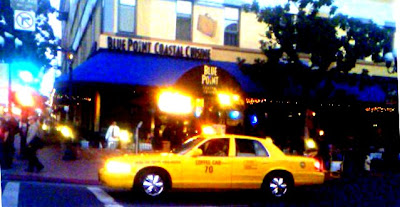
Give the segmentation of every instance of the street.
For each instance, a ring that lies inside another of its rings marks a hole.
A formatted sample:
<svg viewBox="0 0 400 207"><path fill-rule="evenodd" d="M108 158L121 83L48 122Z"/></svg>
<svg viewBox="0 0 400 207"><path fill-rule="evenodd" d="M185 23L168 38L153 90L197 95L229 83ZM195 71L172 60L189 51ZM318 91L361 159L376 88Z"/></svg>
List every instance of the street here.
<svg viewBox="0 0 400 207"><path fill-rule="evenodd" d="M3 206L30 206L34 207L35 206L39 207L44 206L69 206L73 207L86 206L103 206L108 205L117 206L113 199L106 194L99 186L90 186L70 184L51 183L47 183L23 181L2 181L2 202Z"/></svg>
<svg viewBox="0 0 400 207"><path fill-rule="evenodd" d="M364 176L351 179L331 180L320 186L312 186L296 188L291 198L283 201L271 200L264 198L260 192L256 191L203 192L171 192L164 197L156 200L148 199L135 195L131 191L125 190L118 190L106 188L96 185L63 184L58 183L2 180L2 204L9 207L18 206L22 207L27 206L71 206L75 207L80 206L372 206L400 206L400 182L399 175L388 174L384 175Z"/></svg>

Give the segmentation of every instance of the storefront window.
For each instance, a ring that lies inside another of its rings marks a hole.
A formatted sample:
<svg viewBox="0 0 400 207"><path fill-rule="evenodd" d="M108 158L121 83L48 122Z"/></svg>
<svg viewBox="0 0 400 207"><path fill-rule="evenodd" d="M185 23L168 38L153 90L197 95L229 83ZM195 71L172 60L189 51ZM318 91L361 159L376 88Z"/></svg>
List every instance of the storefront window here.
<svg viewBox="0 0 400 207"><path fill-rule="evenodd" d="M120 0L119 3L118 27L118 31L121 32L130 33L134 33L135 31L135 21L136 11L135 13L136 7L136 0Z"/></svg>
<svg viewBox="0 0 400 207"><path fill-rule="evenodd" d="M176 39L178 40L182 40L191 41L192 13L192 1L178 0L176 9L177 13L176 30Z"/></svg>
<svg viewBox="0 0 400 207"><path fill-rule="evenodd" d="M224 45L237 46L239 46L239 10L238 8L226 7L224 11L225 18L224 37Z"/></svg>

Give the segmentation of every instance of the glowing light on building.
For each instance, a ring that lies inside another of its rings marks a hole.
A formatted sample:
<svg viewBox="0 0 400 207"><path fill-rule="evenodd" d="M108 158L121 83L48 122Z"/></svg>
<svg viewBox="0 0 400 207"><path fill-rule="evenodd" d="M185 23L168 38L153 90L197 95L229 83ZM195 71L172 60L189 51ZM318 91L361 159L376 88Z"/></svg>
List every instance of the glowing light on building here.
<svg viewBox="0 0 400 207"><path fill-rule="evenodd" d="M214 128L211 126L203 126L202 129L202 133L208 135L216 134L216 132L215 128Z"/></svg>
<svg viewBox="0 0 400 207"><path fill-rule="evenodd" d="M224 106L228 106L232 105L231 99L229 95L227 94L218 94L218 99L220 104Z"/></svg>
<svg viewBox="0 0 400 207"><path fill-rule="evenodd" d="M255 125L256 124L258 123L258 119L256 115L252 115L250 118L251 124Z"/></svg>
<svg viewBox="0 0 400 207"><path fill-rule="evenodd" d="M221 135L225 134L226 130L226 126L224 125L219 124L216 124L212 125L204 125L201 127L202 131L202 134L209 135L213 135L217 134Z"/></svg>
<svg viewBox="0 0 400 207"><path fill-rule="evenodd" d="M229 117L232 119L238 119L240 116L240 112L235 110L234 111L230 111L229 113Z"/></svg>
<svg viewBox="0 0 400 207"><path fill-rule="evenodd" d="M317 146L314 140L310 138L309 138L305 140L305 144L307 149L316 149L317 147Z"/></svg>
<svg viewBox="0 0 400 207"><path fill-rule="evenodd" d="M73 139L74 137L74 135L72 129L69 127L64 125L60 125L58 126L57 126L56 130L59 131L60 131L60 132L63 136L65 138L69 139Z"/></svg>
<svg viewBox="0 0 400 207"><path fill-rule="evenodd" d="M220 105L225 107L228 106L233 106L234 104L238 104L240 100L240 96L236 94L224 93L218 93L217 97Z"/></svg>
<svg viewBox="0 0 400 207"><path fill-rule="evenodd" d="M129 138L133 135L130 133L128 132L130 131L125 130L121 130L120 132L120 136L119 138L121 142L126 143L130 142L131 139Z"/></svg>
<svg viewBox="0 0 400 207"><path fill-rule="evenodd" d="M232 98L235 102L238 102L240 100L240 96L238 95L233 95Z"/></svg>
<svg viewBox="0 0 400 207"><path fill-rule="evenodd" d="M377 112L381 112L379 113L386 112L394 112L395 110L395 108L385 107L369 107L364 109L366 110L364 111L372 113Z"/></svg>
<svg viewBox="0 0 400 207"><path fill-rule="evenodd" d="M161 111L169 113L180 114L187 114L191 113L193 109L192 102L192 98L188 96L180 94L181 93L168 91L166 92L161 93L158 99L158 106Z"/></svg>
<svg viewBox="0 0 400 207"><path fill-rule="evenodd" d="M319 130L319 136L324 136L325 132L323 130Z"/></svg>
<svg viewBox="0 0 400 207"><path fill-rule="evenodd" d="M195 117L199 118L201 116L202 112L202 108L198 107L196 107L194 114Z"/></svg>

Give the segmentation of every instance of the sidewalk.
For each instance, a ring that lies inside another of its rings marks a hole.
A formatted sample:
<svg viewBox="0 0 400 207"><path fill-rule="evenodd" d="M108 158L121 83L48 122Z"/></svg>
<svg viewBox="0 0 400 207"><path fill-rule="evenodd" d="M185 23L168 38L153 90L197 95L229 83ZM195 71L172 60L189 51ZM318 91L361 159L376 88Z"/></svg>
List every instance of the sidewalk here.
<svg viewBox="0 0 400 207"><path fill-rule="evenodd" d="M96 185L99 184L97 172L99 168L101 168L105 159L111 156L122 155L125 153L133 153L126 150L118 150L104 149L90 148L84 149L77 147L77 160L66 161L62 159L65 149L61 146L57 144L55 145L45 146L44 148L38 151L38 157L45 167L40 173L31 173L23 171L28 167L28 161L15 158L14 159L12 168L5 170L1 169L1 179L16 180L23 180L47 182L73 183L78 184Z"/></svg>

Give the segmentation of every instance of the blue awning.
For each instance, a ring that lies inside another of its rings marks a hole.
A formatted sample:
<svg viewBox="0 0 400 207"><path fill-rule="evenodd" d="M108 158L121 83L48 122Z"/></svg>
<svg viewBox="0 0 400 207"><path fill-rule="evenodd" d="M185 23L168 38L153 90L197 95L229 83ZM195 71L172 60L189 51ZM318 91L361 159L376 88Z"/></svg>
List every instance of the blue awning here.
<svg viewBox="0 0 400 207"><path fill-rule="evenodd" d="M237 63L214 61L207 61L168 57L149 54L143 54L123 53L107 51L99 51L99 52L77 67L73 71L72 82L90 82L114 84L123 84L147 86L171 86L184 74L192 68L206 64L216 66L226 71L238 81L245 93L260 93L264 92L263 88L256 85L250 78L241 72ZM69 81L69 74L64 74L55 81L60 83Z"/></svg>

